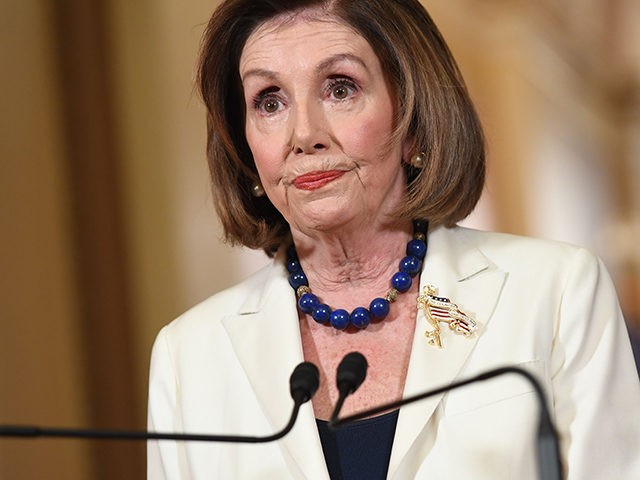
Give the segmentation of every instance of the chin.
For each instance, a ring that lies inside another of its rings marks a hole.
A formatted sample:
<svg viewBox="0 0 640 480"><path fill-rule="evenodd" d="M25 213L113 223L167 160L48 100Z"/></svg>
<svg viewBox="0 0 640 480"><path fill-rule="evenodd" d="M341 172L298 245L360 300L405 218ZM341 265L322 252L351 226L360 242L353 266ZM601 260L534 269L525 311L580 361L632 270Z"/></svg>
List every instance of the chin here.
<svg viewBox="0 0 640 480"><path fill-rule="evenodd" d="M315 210L306 214L296 215L290 224L303 232L329 232L341 229L351 221L354 217L353 211L340 209L338 210L323 211L321 212Z"/></svg>

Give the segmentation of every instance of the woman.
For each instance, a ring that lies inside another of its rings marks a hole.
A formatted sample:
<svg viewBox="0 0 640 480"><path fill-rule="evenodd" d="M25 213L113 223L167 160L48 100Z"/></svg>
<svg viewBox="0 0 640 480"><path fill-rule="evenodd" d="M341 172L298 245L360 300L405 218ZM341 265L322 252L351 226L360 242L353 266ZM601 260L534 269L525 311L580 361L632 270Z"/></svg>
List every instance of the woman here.
<svg viewBox="0 0 640 480"><path fill-rule="evenodd" d="M537 407L531 388L520 379L507 377L452 392L355 425L335 437L325 425L336 400L335 370L345 353L358 350L369 360L368 379L343 407L345 415L503 365L518 365L534 373L546 388L558 428L567 478L639 478L637 409L640 397L628 341L612 285L600 262L584 250L560 244L458 228L454 225L474 208L485 180L482 132L457 67L431 19L417 0L368 0L320 1L228 0L213 13L204 38L200 68L200 88L208 110L208 153L215 203L229 241L266 250L274 263L240 284L210 298L161 330L153 350L150 385L149 422L150 429L256 435L272 433L286 423L291 407L287 380L294 366L305 359L318 365L321 373L320 389L309 406L304 406L294 430L278 444L252 445L155 442L149 445L150 478L330 478L459 478L535 478L534 447Z"/></svg>

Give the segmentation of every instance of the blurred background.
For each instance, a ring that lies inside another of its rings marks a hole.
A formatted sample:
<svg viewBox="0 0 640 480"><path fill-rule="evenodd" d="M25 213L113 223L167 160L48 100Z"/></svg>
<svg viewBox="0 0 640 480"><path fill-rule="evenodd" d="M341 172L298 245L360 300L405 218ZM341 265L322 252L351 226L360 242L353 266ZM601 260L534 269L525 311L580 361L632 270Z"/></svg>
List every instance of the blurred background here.
<svg viewBox="0 0 640 480"><path fill-rule="evenodd" d="M216 0L0 0L0 358L0 422L82 427L145 428L147 370L151 345L158 329L192 305L245 276L266 262L263 254L224 246L210 199L205 159L204 112L193 86L194 66L201 34ZM629 329L640 331L640 4L635 0L536 0L424 0L460 63L487 132L489 155L489 175L485 195L466 225L567 241L589 247L604 259L615 281ZM0 439L0 479L143 479L146 459L142 443Z"/></svg>

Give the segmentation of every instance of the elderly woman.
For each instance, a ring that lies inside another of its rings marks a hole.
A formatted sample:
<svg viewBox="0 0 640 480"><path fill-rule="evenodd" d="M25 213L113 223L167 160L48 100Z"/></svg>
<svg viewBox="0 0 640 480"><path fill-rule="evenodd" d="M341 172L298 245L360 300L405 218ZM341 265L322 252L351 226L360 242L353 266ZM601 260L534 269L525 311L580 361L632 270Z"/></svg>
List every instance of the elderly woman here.
<svg viewBox="0 0 640 480"><path fill-rule="evenodd" d="M566 245L455 227L474 208L484 184L484 154L481 128L455 62L431 18L417 0L227 0L214 12L205 34L199 72L200 88L208 110L208 156L216 208L229 242L266 250L273 263L243 282L204 301L160 331L152 356L148 425L155 430L261 435L273 432L285 424L291 409L287 378L295 365L306 359L320 368L320 387L311 404L304 407L293 431L280 442L262 445L156 442L149 443L149 477L174 479L397 478L462 479L535 478L534 443L538 407L531 387L519 378L506 377L461 389L332 432L325 424L337 399L334 371L345 354L357 349L369 362L368 379L344 405L345 415L500 366L517 365L533 373L544 384L560 436L562 461L569 479L640 478L638 420L640 394L628 340L612 285L601 263L585 250Z"/></svg>

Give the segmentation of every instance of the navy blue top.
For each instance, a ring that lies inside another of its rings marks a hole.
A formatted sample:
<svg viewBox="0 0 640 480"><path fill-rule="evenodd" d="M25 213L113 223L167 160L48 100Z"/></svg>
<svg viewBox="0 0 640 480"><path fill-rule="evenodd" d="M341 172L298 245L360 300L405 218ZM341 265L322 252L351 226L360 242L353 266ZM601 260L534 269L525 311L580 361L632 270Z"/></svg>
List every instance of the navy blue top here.
<svg viewBox="0 0 640 480"><path fill-rule="evenodd" d="M327 421L316 420L326 462L331 480L352 480L365 479L370 480L385 479L387 474L398 415L398 410L386 414L359 421L333 430L329 428Z"/></svg>

